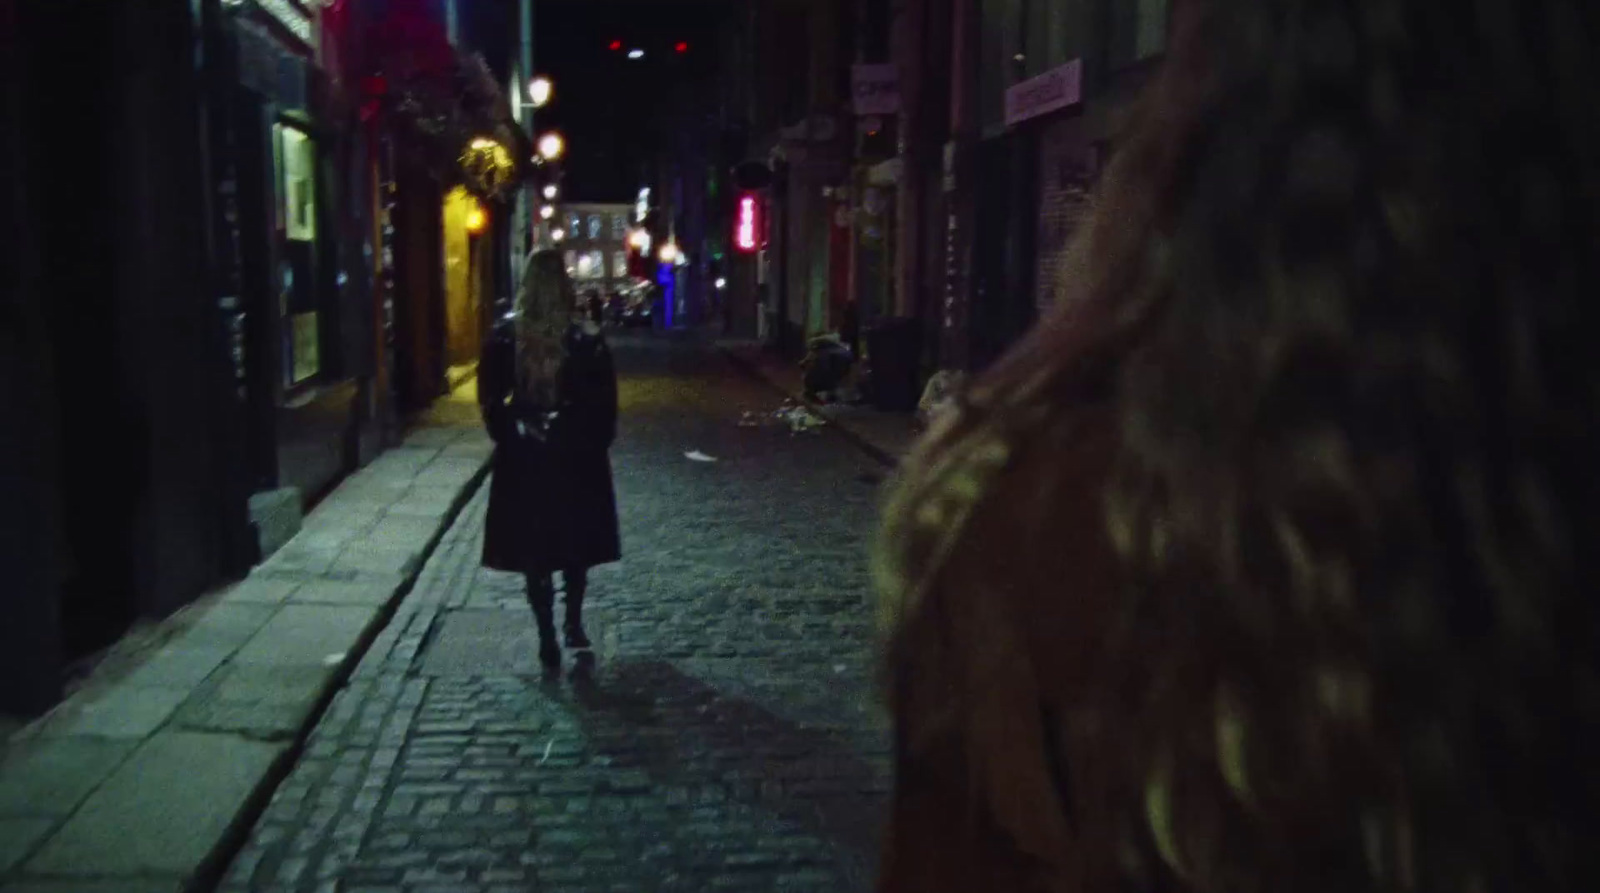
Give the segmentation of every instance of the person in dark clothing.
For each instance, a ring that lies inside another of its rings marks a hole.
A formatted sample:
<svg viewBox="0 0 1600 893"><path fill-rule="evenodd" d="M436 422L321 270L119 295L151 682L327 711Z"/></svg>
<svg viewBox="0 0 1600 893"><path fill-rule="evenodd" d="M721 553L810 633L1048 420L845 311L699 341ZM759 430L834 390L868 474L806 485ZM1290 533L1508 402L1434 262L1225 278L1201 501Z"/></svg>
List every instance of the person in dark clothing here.
<svg viewBox="0 0 1600 893"><path fill-rule="evenodd" d="M496 445L482 564L492 569L523 574L539 631L541 663L553 667L561 662L554 621L554 572L562 572L565 592L564 640L568 648L585 649L591 646L582 626L582 611L590 568L621 559L620 534L608 451L617 433L617 388L613 357L592 312L580 312L559 253L543 250L531 256L514 311L497 322L485 344L479 372L479 397L486 425Z"/></svg>

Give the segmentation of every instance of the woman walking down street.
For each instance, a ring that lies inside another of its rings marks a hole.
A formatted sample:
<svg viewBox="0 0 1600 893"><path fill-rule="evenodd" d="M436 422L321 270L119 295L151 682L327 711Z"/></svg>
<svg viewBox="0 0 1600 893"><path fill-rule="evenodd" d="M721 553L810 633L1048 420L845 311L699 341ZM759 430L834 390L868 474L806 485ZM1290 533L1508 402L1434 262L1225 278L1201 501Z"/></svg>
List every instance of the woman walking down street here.
<svg viewBox="0 0 1600 893"><path fill-rule="evenodd" d="M889 634L886 682L895 725L896 782L879 889L891 893L1501 893L1600 891L1600 231L1600 6L1590 0L1177 0L1168 50L1115 148L1053 316L960 396L906 464L889 505L877 570Z"/></svg>
<svg viewBox="0 0 1600 893"><path fill-rule="evenodd" d="M590 568L621 559L620 537L608 451L617 433L617 387L613 358L593 312L579 305L559 252L541 251L531 254L513 312L497 322L485 343L479 377L479 401L495 449L482 562L487 568L523 574L538 629L540 661L547 667L559 666L561 655L554 620L554 573L561 572L564 586L564 642L571 649L591 647L581 621Z"/></svg>

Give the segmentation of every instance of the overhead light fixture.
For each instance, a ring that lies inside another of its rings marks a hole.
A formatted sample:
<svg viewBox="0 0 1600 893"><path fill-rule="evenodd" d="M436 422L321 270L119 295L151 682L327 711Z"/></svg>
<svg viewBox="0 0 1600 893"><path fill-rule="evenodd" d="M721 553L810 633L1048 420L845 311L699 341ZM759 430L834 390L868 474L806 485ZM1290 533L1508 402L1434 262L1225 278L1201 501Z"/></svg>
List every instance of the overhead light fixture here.
<svg viewBox="0 0 1600 893"><path fill-rule="evenodd" d="M635 48L629 51L628 56L629 60L638 60L643 58L645 54L642 49Z"/></svg>
<svg viewBox="0 0 1600 893"><path fill-rule="evenodd" d="M557 186L553 184L548 184L543 189L543 196L548 200L554 200L560 192Z"/></svg>
<svg viewBox="0 0 1600 893"><path fill-rule="evenodd" d="M551 235L552 241L559 242L564 240L566 235L565 230L560 228L552 229Z"/></svg>
<svg viewBox="0 0 1600 893"><path fill-rule="evenodd" d="M715 280L715 288L720 291L725 289L727 285L727 278L720 277Z"/></svg>
<svg viewBox="0 0 1600 893"><path fill-rule="evenodd" d="M551 205L546 204L540 207L540 217L544 220L549 220L553 218L555 213L555 208Z"/></svg>
<svg viewBox="0 0 1600 893"><path fill-rule="evenodd" d="M548 77L540 76L532 79L529 85L529 94L534 108L541 108L547 105L553 96L553 83Z"/></svg>
<svg viewBox="0 0 1600 893"><path fill-rule="evenodd" d="M555 161L563 155L565 150L565 142L559 133L551 132L540 137L538 144L538 149L540 156L547 161Z"/></svg>
<svg viewBox="0 0 1600 893"><path fill-rule="evenodd" d="M661 262L667 264L672 264L676 262L679 256L678 248L675 244L670 242L662 246L659 256Z"/></svg>

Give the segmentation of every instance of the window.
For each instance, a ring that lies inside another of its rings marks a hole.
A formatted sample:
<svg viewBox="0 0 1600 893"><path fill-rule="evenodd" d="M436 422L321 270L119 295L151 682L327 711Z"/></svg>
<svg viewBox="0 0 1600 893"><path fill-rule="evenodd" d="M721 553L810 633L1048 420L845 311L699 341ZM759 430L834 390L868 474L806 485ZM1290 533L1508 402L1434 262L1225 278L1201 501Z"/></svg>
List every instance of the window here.
<svg viewBox="0 0 1600 893"><path fill-rule="evenodd" d="M582 238L581 218L579 214L575 213L570 213L568 217L567 235L573 239L578 239Z"/></svg>
<svg viewBox="0 0 1600 893"><path fill-rule="evenodd" d="M605 259L602 251L587 251L578 255L576 266L576 278L586 280L602 279L606 277Z"/></svg>
<svg viewBox="0 0 1600 893"><path fill-rule="evenodd" d="M315 286L315 255L314 244L316 231L315 144L305 132L288 125L276 124L273 129L276 176L276 217L283 237L278 280L280 306L283 317L283 380L287 388L312 380L321 371L320 332Z"/></svg>
<svg viewBox="0 0 1600 893"><path fill-rule="evenodd" d="M614 241L624 241L627 236L628 221L626 214L620 213L612 216L611 236Z"/></svg>
<svg viewBox="0 0 1600 893"><path fill-rule="evenodd" d="M588 224L587 235L590 240L600 240L602 232L602 219L600 215L596 214L591 214L588 218Z"/></svg>
<svg viewBox="0 0 1600 893"><path fill-rule="evenodd" d="M626 251L617 251L613 253L613 271L612 276L619 279L627 277L629 273L628 254Z"/></svg>

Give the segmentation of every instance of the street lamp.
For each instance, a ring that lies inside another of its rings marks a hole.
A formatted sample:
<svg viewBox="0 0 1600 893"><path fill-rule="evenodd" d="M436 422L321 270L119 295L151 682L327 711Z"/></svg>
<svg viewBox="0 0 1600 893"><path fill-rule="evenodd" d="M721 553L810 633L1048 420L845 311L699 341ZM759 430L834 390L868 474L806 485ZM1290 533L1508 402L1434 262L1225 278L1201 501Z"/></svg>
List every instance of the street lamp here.
<svg viewBox="0 0 1600 893"><path fill-rule="evenodd" d="M543 108L549 103L553 95L553 83L548 77L538 76L531 80L529 86L529 95L534 108Z"/></svg>
<svg viewBox="0 0 1600 893"><path fill-rule="evenodd" d="M564 154L565 148L564 140L559 133L550 132L540 137L537 148L541 157L547 161L556 161Z"/></svg>
<svg viewBox="0 0 1600 893"><path fill-rule="evenodd" d="M543 195L545 199L552 201L556 199L559 193L559 188L553 184L549 184L543 187Z"/></svg>
<svg viewBox="0 0 1600 893"><path fill-rule="evenodd" d="M556 242L560 242L564 240L566 234L564 229L558 228L552 230L551 235L552 240Z"/></svg>
<svg viewBox="0 0 1600 893"><path fill-rule="evenodd" d="M544 220L549 220L553 218L555 213L555 208L551 205L546 204L540 207L540 217Z"/></svg>
<svg viewBox="0 0 1600 893"><path fill-rule="evenodd" d="M628 59L636 61L642 59L646 53L641 49L632 49L628 54Z"/></svg>

